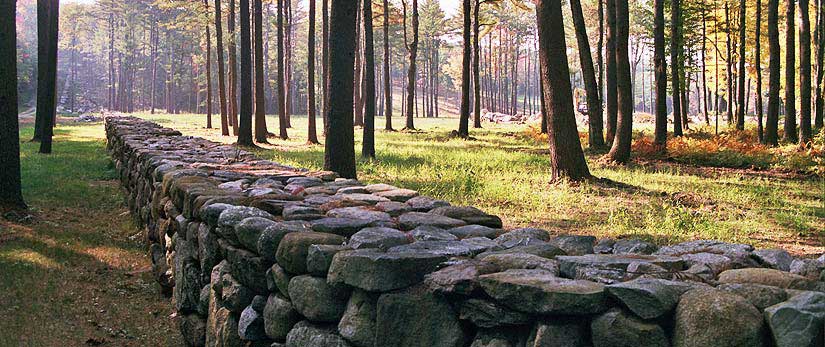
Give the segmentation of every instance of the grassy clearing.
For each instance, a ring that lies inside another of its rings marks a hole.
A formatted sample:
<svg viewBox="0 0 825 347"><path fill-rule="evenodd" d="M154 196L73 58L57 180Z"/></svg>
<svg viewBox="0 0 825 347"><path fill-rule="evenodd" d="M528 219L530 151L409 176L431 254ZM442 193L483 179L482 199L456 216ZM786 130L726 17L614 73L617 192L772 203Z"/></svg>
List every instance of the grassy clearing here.
<svg viewBox="0 0 825 347"><path fill-rule="evenodd" d="M800 255L820 255L825 249L825 184L821 178L812 177L806 173L821 168L806 155L798 155L794 145L775 150L758 148L740 155L726 139L724 146L708 147L712 140L699 141L700 131L683 141L676 141L671 151L678 155L667 160L644 158L626 167L606 166L599 163L600 153L587 153L593 175L622 183L617 186L593 184L574 186L548 184L550 178L546 142L526 126L485 124L485 129L472 131L473 141L449 138L449 132L456 127L457 119L415 119L422 132L380 132L376 134L378 159L374 161L359 159L359 178L368 182L386 182L409 188L462 205L473 205L502 216L507 227L526 226L542 227L557 233L591 234L601 237L637 237L664 243L703 238L749 243L762 247L780 247ZM323 146L306 145L306 117L295 116L288 141L271 139L272 144L258 151L261 156L297 167L320 169L323 163ZM182 115L141 115L188 134L206 137L216 141L233 142L234 138L222 138L218 129L204 129L204 116ZM271 116L268 120L271 132L277 125L277 119ZM356 129L356 148L360 150L360 129ZM720 165L734 168L715 168L698 165ZM383 126L383 118L375 122ZM642 134L650 130L642 127Z"/></svg>
<svg viewBox="0 0 825 347"><path fill-rule="evenodd" d="M180 345L179 336L172 321L167 317L173 312L169 301L161 295L149 272L150 267L142 237L132 223L123 204L116 177L106 153L102 124L88 125L61 125L56 132L54 154L47 156L37 154L37 144L23 143L22 152L24 195L35 217L31 223L14 223L0 218L0 315L7 318L0 320L0 346L80 346L101 343L121 346ZM32 127L22 128L21 137L26 140L32 136Z"/></svg>

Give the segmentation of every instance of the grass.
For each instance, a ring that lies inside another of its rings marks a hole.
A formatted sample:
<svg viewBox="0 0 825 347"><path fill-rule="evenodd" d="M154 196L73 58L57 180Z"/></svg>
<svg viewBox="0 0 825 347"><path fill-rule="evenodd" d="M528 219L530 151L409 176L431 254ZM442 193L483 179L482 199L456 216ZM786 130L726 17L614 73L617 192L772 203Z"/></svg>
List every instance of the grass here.
<svg viewBox="0 0 825 347"><path fill-rule="evenodd" d="M774 150L757 145L745 145L747 134L728 134L716 139L701 131L693 132L684 139L671 141L671 158L648 158L638 146L636 155L643 157L628 166L606 166L598 160L602 153L587 152L588 161L593 174L622 184L618 186L588 183L575 186L550 184L549 163L545 138L526 125L500 125L485 123L485 128L471 131L472 141L451 138L448 133L456 127L457 119L419 119L415 122L421 132L376 132L377 160L358 159L359 179L368 182L385 182L408 188L461 205L472 205L502 216L507 227L531 226L544 228L556 233L575 233L617 238L634 237L665 243L706 238L753 244L760 247L781 247L799 255L817 256L825 250L825 183L811 172L821 169L812 156L791 145ZM322 169L324 146L306 144L306 117L294 116L289 140L270 139L271 144L257 151L260 156L298 167ZM203 115L140 115L189 134L206 137L216 141L233 142L233 137L221 137L218 129L205 129ZM637 135L637 142L643 142L652 131L643 125ZM356 150L360 153L361 129L356 129ZM277 118L268 118L271 133L277 126ZM395 118L396 126L404 125L401 118ZM383 126L383 117L375 122Z"/></svg>
<svg viewBox="0 0 825 347"><path fill-rule="evenodd" d="M180 345L174 322L165 317L173 313L169 301L161 295L149 271L150 264L142 237L127 214L113 168L105 150L102 124L90 125L62 125L57 129L53 155L37 155L37 144L23 142L22 147L22 172L24 196L35 218L29 223L14 223L0 218L0 308L0 315L7 317L0 321L0 346L76 346L101 344L125 346L162 345ZM26 140L32 136L32 127L22 128L21 137Z"/></svg>

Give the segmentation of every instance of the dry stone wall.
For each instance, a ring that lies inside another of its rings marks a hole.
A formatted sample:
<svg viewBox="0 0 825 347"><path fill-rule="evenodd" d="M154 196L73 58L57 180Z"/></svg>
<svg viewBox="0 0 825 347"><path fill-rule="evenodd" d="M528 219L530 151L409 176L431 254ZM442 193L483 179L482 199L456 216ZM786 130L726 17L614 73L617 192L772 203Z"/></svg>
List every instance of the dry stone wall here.
<svg viewBox="0 0 825 347"><path fill-rule="evenodd" d="M401 188L336 178L332 173L306 171L259 159L247 152L180 133L137 118L109 117L106 121L108 147L126 193L128 205L138 224L145 229L155 276L160 286L172 295L184 341L191 346L427 346L679 346L822 346L825 329L825 283L820 281L825 259L796 259L782 250L754 250L752 246L701 240L661 247L639 240L598 240L589 236L553 236L541 229L502 230L502 219L471 207L460 207Z"/></svg>

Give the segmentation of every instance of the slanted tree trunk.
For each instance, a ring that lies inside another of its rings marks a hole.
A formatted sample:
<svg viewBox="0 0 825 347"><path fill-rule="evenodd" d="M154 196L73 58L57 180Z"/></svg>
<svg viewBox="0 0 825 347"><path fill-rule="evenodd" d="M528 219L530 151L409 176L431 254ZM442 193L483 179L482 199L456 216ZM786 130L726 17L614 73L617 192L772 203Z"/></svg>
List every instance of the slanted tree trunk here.
<svg viewBox="0 0 825 347"><path fill-rule="evenodd" d="M268 130L266 123L266 105L264 84L265 76L263 46L263 11L262 0L253 0L254 12L254 44L255 86L254 90L255 96L255 127L255 141L261 143L267 143Z"/></svg>
<svg viewBox="0 0 825 347"><path fill-rule="evenodd" d="M796 28L795 23L795 14L796 0L787 0L786 15L786 29L785 36L786 40L785 53L786 66L785 69L785 101L784 99L785 108L784 140L788 142L794 143L798 141L798 137L796 119L796 63L795 32Z"/></svg>
<svg viewBox="0 0 825 347"><path fill-rule="evenodd" d="M590 46L580 0L570 0L570 3L577 41L580 61L587 96L587 100L589 123L589 142L591 147L596 148L604 148L603 125L601 101L599 98L598 86L593 65Z"/></svg>
<svg viewBox="0 0 825 347"><path fill-rule="evenodd" d="M461 94L459 121L458 136L462 138L469 138L470 99L470 70L472 46L471 39L471 4L470 0L463 0L463 40Z"/></svg>
<svg viewBox="0 0 825 347"><path fill-rule="evenodd" d="M0 169L0 208L26 209L26 205L22 196L18 108L17 73L16 0L0 1L0 81L4 81L0 86Z"/></svg>
<svg viewBox="0 0 825 347"><path fill-rule="evenodd" d="M629 13L628 0L615 0L615 6L616 12L615 17L616 33L615 56L616 54L617 72L618 108L619 112L615 138L610 151L607 156L611 161L619 163L627 163L630 157L632 137L633 95L631 79L628 44L629 34Z"/></svg>
<svg viewBox="0 0 825 347"><path fill-rule="evenodd" d="M308 143L313 144L319 144L316 128L316 110L315 105L316 101L315 84L315 37L316 11L315 0L309 0L308 39L308 53L307 83L308 95L307 99L308 129Z"/></svg>
<svg viewBox="0 0 825 347"><path fill-rule="evenodd" d="M409 56L408 63L406 101L407 106L406 113L406 130L415 130L414 119L416 104L415 94L416 90L417 64L417 58L419 38L419 21L418 0L412 0L412 16L411 20L412 32L412 39L407 45L407 33L406 26L404 30L405 42ZM404 22L406 23L406 0L402 0L404 5Z"/></svg>
<svg viewBox="0 0 825 347"><path fill-rule="evenodd" d="M666 151L667 137L667 70L665 54L665 33L664 4L665 0L655 0L654 7L654 55L655 77L655 121L654 144L659 150Z"/></svg>
<svg viewBox="0 0 825 347"><path fill-rule="evenodd" d="M38 38L38 75L36 121L39 119L41 123L41 140L39 152L45 154L51 153L53 131L56 113L57 52L58 34L59 0L38 0L37 6Z"/></svg>
<svg viewBox="0 0 825 347"><path fill-rule="evenodd" d="M480 25L479 21L480 17L479 13L481 4L481 0L475 0L473 7L473 79L474 107L473 111L474 119L474 128L482 128L481 115L481 103L482 99L481 92L480 63L480 46L479 48Z"/></svg>
<svg viewBox="0 0 825 347"><path fill-rule="evenodd" d="M384 0L383 4L384 16L383 26L384 38L384 59L383 70L384 76L383 80L384 84L384 96L385 100L384 104L385 108L384 114L385 118L385 130L389 131L393 131L392 120L392 114L393 110L392 105L392 89L391 66L391 59L389 39L389 13L390 9L388 0Z"/></svg>
<svg viewBox="0 0 825 347"><path fill-rule="evenodd" d="M754 62L756 73L756 86L755 105L758 122L758 126L757 130L759 143L764 143L763 107L762 88L762 73L760 40L761 42L761 12L762 8L761 4L761 0L756 0L756 16L755 39Z"/></svg>
<svg viewBox="0 0 825 347"><path fill-rule="evenodd" d="M616 8L616 0L606 0L607 21L606 50L606 107L607 111L606 138L608 145L612 146L616 131L618 112L617 77L616 46Z"/></svg>
<svg viewBox="0 0 825 347"><path fill-rule="evenodd" d="M227 96L225 74L223 40L221 6L221 0L215 0L215 13L216 49L218 70L219 97L221 117L221 134L224 136L229 136L229 126L228 113Z"/></svg>
<svg viewBox="0 0 825 347"><path fill-rule="evenodd" d="M283 140L288 139L287 129L289 125L287 117L286 103L284 54L285 50L284 43L284 20L285 0L278 0L277 27L277 39L278 43L277 54L277 65L278 103L279 125L279 137Z"/></svg>
<svg viewBox="0 0 825 347"><path fill-rule="evenodd" d="M250 23L250 11L249 0L239 0L240 12L240 55L241 74L240 97L240 114L238 138L238 144L242 146L253 146L253 128L252 109L253 105L252 80L252 59Z"/></svg>
<svg viewBox="0 0 825 347"><path fill-rule="evenodd" d="M800 111L799 134L799 142L803 145L807 144L812 138L811 117L812 113L811 92L812 87L811 76L812 72L811 67L811 37L809 11L809 0L799 0L800 16L799 38L800 70Z"/></svg>
<svg viewBox="0 0 825 347"><path fill-rule="evenodd" d="M779 95L781 86L780 71L780 53L778 15L779 0L769 0L768 11L769 58L769 68L770 72L767 116L765 128L765 142L769 145L774 146L778 146L778 123L780 103Z"/></svg>
<svg viewBox="0 0 825 347"><path fill-rule="evenodd" d="M745 93L746 89L745 84L745 64L746 26L747 10L745 0L740 0L740 12L739 35L739 55L738 78L738 86L739 84L738 95L736 125L736 130L744 130L745 116L746 112L745 101Z"/></svg>
<svg viewBox="0 0 825 347"><path fill-rule="evenodd" d="M680 0L671 0L671 72L672 96L674 127L673 133L675 137L682 136L682 120L680 79L680 67L682 62L679 61L680 54L682 47L680 25L681 27L681 11Z"/></svg>
<svg viewBox="0 0 825 347"><path fill-rule="evenodd" d="M330 56L329 69L329 111L326 134L324 169L338 173L342 178L357 178L354 148L353 112L354 62L354 48L356 37L356 12L358 8L356 1L348 0L331 0L330 27L330 32L336 34L329 37L329 52Z"/></svg>
<svg viewBox="0 0 825 347"><path fill-rule="evenodd" d="M364 122L362 148L362 156L366 158L375 158L375 141L374 137L376 104L375 69L375 60L373 26L372 0L363 0L364 42L364 69L363 92L362 96L364 103L364 109L363 118Z"/></svg>
<svg viewBox="0 0 825 347"><path fill-rule="evenodd" d="M539 34L540 77L542 81L544 94L543 99L547 109L543 114L547 115L552 178L554 181L563 180L582 181L592 177L587 166L578 134L572 100L572 89L569 76L569 67L567 62L565 37L561 34L564 30L561 0L537 0L536 5L538 30Z"/></svg>

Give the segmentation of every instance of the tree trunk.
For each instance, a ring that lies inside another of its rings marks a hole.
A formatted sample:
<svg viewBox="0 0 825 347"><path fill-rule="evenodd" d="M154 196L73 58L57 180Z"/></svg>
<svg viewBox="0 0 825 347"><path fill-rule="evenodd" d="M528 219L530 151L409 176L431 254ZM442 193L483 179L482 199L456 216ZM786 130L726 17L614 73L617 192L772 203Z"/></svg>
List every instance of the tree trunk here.
<svg viewBox="0 0 825 347"><path fill-rule="evenodd" d="M786 15L786 36L785 58L786 62L785 75L785 110L784 139L785 141L794 143L798 141L796 118L796 85L795 81L796 69L795 34L795 14L796 0L787 0Z"/></svg>
<svg viewBox="0 0 825 347"><path fill-rule="evenodd" d="M407 77L407 93L406 97L407 101L406 118L406 129L411 130L415 130L414 121L414 113L416 106L415 92L417 72L417 59L419 35L419 21L418 0L412 0L412 17L411 21L412 27L412 41L406 46L409 54ZM406 24L406 0L404 0L404 21ZM405 39L406 37L406 27L405 29Z"/></svg>
<svg viewBox="0 0 825 347"><path fill-rule="evenodd" d="M316 111L315 104L316 100L315 85L315 37L316 11L315 0L309 0L308 40L308 51L307 49L308 59L307 77L308 101L307 103L308 107L307 111L308 117L308 143L313 144L319 144L317 136L315 115Z"/></svg>
<svg viewBox="0 0 825 347"><path fill-rule="evenodd" d="M230 10L228 18L229 46L228 44L229 56L229 108L230 112L228 112L229 122L232 127L232 134L238 136L238 95L237 86L238 82L237 71L237 48L236 41L237 37L235 33L235 0L230 0Z"/></svg>
<svg viewBox="0 0 825 347"><path fill-rule="evenodd" d="M630 158L632 135L633 99L633 94L631 82L628 46L629 32L629 15L628 0L615 0L615 10L616 8L615 20L616 32L615 51L617 70L618 110L619 111L615 138L608 156L611 161L619 163L627 163Z"/></svg>
<svg viewBox="0 0 825 347"><path fill-rule="evenodd" d="M603 59L604 39L605 34L604 31L604 0L597 0L598 24L599 35L598 42L597 54L598 76L599 99L602 103L604 99L603 91L604 87L604 63Z"/></svg>
<svg viewBox="0 0 825 347"><path fill-rule="evenodd" d="M384 113L385 119L385 130L389 131L393 131L392 120L392 115L393 111L392 104L392 88L391 65L391 59L389 39L389 13L390 9L388 0L384 0L383 4L384 16L383 26L384 38L384 59L383 70L384 76L383 80L384 86L384 105L385 109Z"/></svg>
<svg viewBox="0 0 825 347"><path fill-rule="evenodd" d="M815 39L817 43L816 63L817 69L817 81L815 91L816 95L815 100L816 107L814 124L815 128L819 129L823 127L823 115L825 115L825 96L823 88L823 82L825 82L825 68L823 58L825 58L825 1L821 0L817 0L817 19Z"/></svg>
<svg viewBox="0 0 825 347"><path fill-rule="evenodd" d="M253 0L254 8L254 30L255 84L255 127L255 141L261 143L267 143L268 130L266 123L266 105L264 84L265 78L263 43L263 11L262 0Z"/></svg>
<svg viewBox="0 0 825 347"><path fill-rule="evenodd" d="M362 3L366 0L352 0L358 2L359 11L356 15L356 23L355 70L354 93L354 126L363 126L363 115L362 94L363 90L362 86L364 78L363 58L364 60L362 37L363 22Z"/></svg>
<svg viewBox="0 0 825 347"><path fill-rule="evenodd" d="M278 47L277 50L277 65L278 103L279 125L279 137L283 140L289 139L288 138L287 128L289 127L287 116L286 103L284 54L285 49L284 44L284 20L285 0L278 0L277 27L278 27L277 34Z"/></svg>
<svg viewBox="0 0 825 347"><path fill-rule="evenodd" d="M683 63L679 61L680 53L682 46L680 25L681 27L681 13L680 0L671 0L671 75L674 128L673 132L675 137L682 136L682 120L680 78L680 67Z"/></svg>
<svg viewBox="0 0 825 347"><path fill-rule="evenodd" d="M22 197L18 108L17 73L16 1L0 1L0 81L6 81L0 84L0 168L0 208L26 209L26 205Z"/></svg>
<svg viewBox="0 0 825 347"><path fill-rule="evenodd" d="M727 39L726 44L727 53L726 58L727 84L727 98L726 102L727 108L727 122L729 126L733 124L733 107L736 83L734 85L733 62L733 52L732 29L729 6L726 0L725 6L726 34Z"/></svg>
<svg viewBox="0 0 825 347"><path fill-rule="evenodd" d="M374 137L376 104L375 71L375 58L373 34L373 25L372 4L371 0L363 0L364 42L364 72L363 89L364 111L363 118L364 122L362 148L362 156L366 158L375 158L375 141Z"/></svg>
<svg viewBox="0 0 825 347"><path fill-rule="evenodd" d="M474 128L482 128L481 115L481 102L482 98L481 93L480 62L480 49L479 45L480 27L480 14L479 16L481 1L479 0L475 0L473 8L473 71L473 91L474 99L473 108Z"/></svg>
<svg viewBox="0 0 825 347"><path fill-rule="evenodd" d="M223 136L229 136L229 131L228 108L227 101L224 60L222 23L221 8L221 0L215 0L215 13L216 49L218 70L219 97L221 117L221 132Z"/></svg>
<svg viewBox="0 0 825 347"><path fill-rule="evenodd" d="M667 70L665 54L665 35L664 4L665 0L655 0L654 27L654 55L655 77L655 121L654 144L659 150L666 150L667 138Z"/></svg>
<svg viewBox="0 0 825 347"><path fill-rule="evenodd" d="M322 0L322 83L322 120L324 125L323 130L325 136L326 134L326 129L329 99L328 97L329 93L328 88L329 66L329 0Z"/></svg>
<svg viewBox="0 0 825 347"><path fill-rule="evenodd" d="M710 121L708 111L709 94L709 90L707 86L707 75L706 52L707 34L706 25L707 19L706 8L706 4L705 0L702 0L702 38L701 48L702 70L702 96L704 100L703 108L702 110L706 125L710 126Z"/></svg>
<svg viewBox="0 0 825 347"><path fill-rule="evenodd" d="M778 14L779 0L769 0L768 13L768 27L770 60L769 65L770 72L767 116L765 128L765 142L769 145L774 146L778 146L778 123L780 103L779 95L781 86L780 83L780 50L778 20Z"/></svg>
<svg viewBox="0 0 825 347"><path fill-rule="evenodd" d="M800 111L799 134L799 141L801 145L805 145L812 139L811 117L812 113L811 106L811 91L812 87L811 76L811 39L809 9L809 0L799 0L800 16L799 38L800 70Z"/></svg>
<svg viewBox="0 0 825 347"><path fill-rule="evenodd" d="M207 129L212 129L212 103L211 60L211 31L208 19L205 26L206 28L206 83L207 100L206 104L207 124ZM203 0L206 12L209 13L209 7L208 0Z"/></svg>
<svg viewBox="0 0 825 347"><path fill-rule="evenodd" d="M291 116L293 112L294 85L292 77L293 77L292 60L293 50L292 37L293 31L292 0L284 0L284 13L283 11L285 28L284 39L284 53L285 107L286 128L292 128L291 121Z"/></svg>
<svg viewBox="0 0 825 347"><path fill-rule="evenodd" d="M356 12L358 8L356 1L348 0L331 0L330 32L335 33L329 37L329 51L330 55L328 89L331 92L329 96L329 111L326 134L324 169L338 173L343 178L357 178L354 148L353 112L354 60L354 48L356 37Z"/></svg>
<svg viewBox="0 0 825 347"><path fill-rule="evenodd" d="M537 0L536 6L539 35L539 49L541 72L540 76L543 83L544 99L547 109L548 129L552 177L554 181L569 179L573 181L581 181L591 178L583 153L577 130L575 116L571 101L572 95L566 52L566 44L564 35L560 34L564 32L563 18L561 0Z"/></svg>
<svg viewBox="0 0 825 347"><path fill-rule="evenodd" d="M746 30L746 20L747 16L746 11L747 9L745 0L740 0L740 11L739 34L739 52L738 83L739 87L738 92L738 101L736 123L736 130L744 130L745 116L746 112L745 103L745 62Z"/></svg>
<svg viewBox="0 0 825 347"><path fill-rule="evenodd" d="M754 63L756 72L756 84L755 105L758 122L758 126L757 130L759 143L764 143L763 107L762 90L762 77L761 54L760 42L761 40L761 13L762 9L761 0L756 0L756 15L755 38Z"/></svg>
<svg viewBox="0 0 825 347"><path fill-rule="evenodd" d="M606 138L608 145L612 146L615 137L617 124L618 110L617 79L616 42L616 0L606 0L607 21L606 66L606 107L607 111Z"/></svg>
<svg viewBox="0 0 825 347"><path fill-rule="evenodd" d="M252 84L252 70L250 22L250 11L249 0L240 0L239 4L240 8L240 55L241 74L240 97L240 114L238 140L238 144L242 146L253 146L253 128L252 109L253 105Z"/></svg>
<svg viewBox="0 0 825 347"><path fill-rule="evenodd" d="M470 70L472 46L471 39L471 17L472 13L470 0L463 0L463 42L461 92L460 111L459 115L460 119L458 131L458 136L465 139L469 137L470 97Z"/></svg>
<svg viewBox="0 0 825 347"><path fill-rule="evenodd" d="M587 101L589 122L589 142L591 147L596 148L600 148L604 147L602 108L599 96L598 86L593 65L590 46L580 0L570 0L570 4L578 46L579 55L587 97Z"/></svg>
<svg viewBox="0 0 825 347"><path fill-rule="evenodd" d="M57 69L59 0L38 0L37 4L38 40L38 60L36 122L38 118L41 123L41 140L39 152L45 154L51 153L53 130L55 124L56 110L56 85Z"/></svg>

